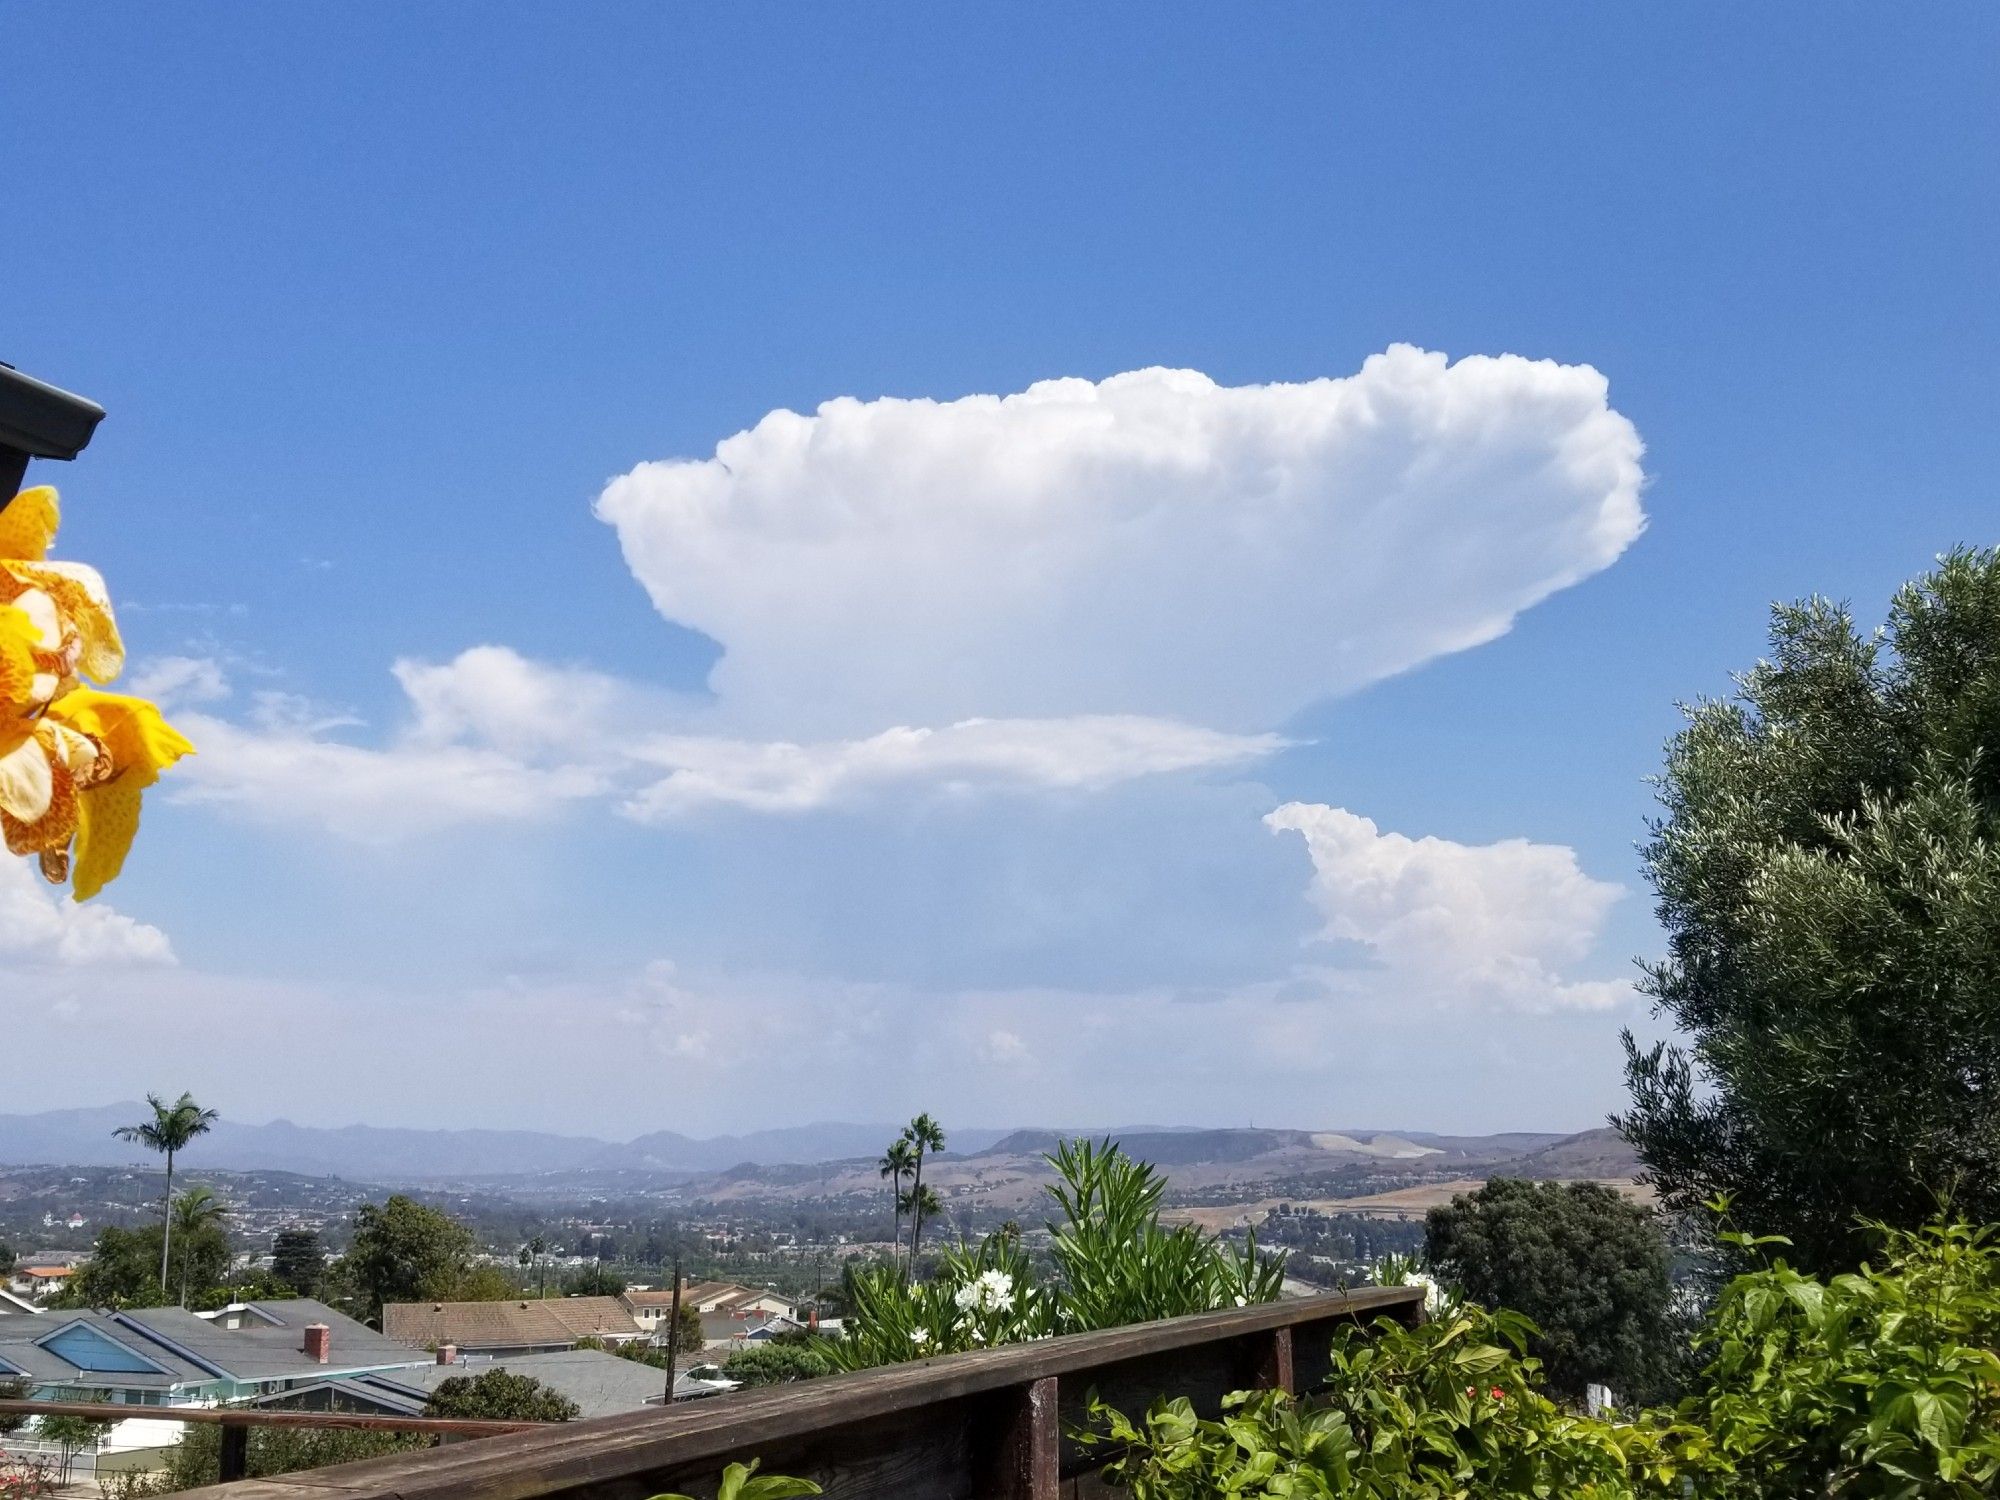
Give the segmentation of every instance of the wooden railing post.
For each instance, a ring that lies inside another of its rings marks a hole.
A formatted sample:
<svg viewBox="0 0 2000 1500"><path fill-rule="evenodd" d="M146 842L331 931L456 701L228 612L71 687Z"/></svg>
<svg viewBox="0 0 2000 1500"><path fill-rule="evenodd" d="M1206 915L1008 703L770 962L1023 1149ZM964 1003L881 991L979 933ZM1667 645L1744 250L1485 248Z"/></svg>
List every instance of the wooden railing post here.
<svg viewBox="0 0 2000 1500"><path fill-rule="evenodd" d="M978 1500L1057 1500L1060 1481L1060 1461L1057 1378L1049 1375L996 1394L994 1439L982 1463L986 1472L974 1476L974 1494Z"/></svg>
<svg viewBox="0 0 2000 1500"><path fill-rule="evenodd" d="M1287 1326L1273 1329L1260 1336L1261 1344L1253 1382L1257 1389L1281 1390L1296 1396L1297 1388L1295 1369L1293 1329Z"/></svg>
<svg viewBox="0 0 2000 1500"><path fill-rule="evenodd" d="M221 1482L226 1483L246 1478L248 1471L248 1451L249 1429L246 1424L228 1423L220 1427L219 1468Z"/></svg>

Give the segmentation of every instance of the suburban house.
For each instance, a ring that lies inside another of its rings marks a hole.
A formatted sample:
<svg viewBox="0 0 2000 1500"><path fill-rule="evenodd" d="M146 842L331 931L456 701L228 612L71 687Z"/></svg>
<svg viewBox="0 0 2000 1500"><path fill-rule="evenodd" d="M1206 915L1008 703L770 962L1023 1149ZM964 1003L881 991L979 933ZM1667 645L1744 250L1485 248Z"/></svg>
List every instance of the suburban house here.
<svg viewBox="0 0 2000 1500"><path fill-rule="evenodd" d="M681 1289L682 1308L692 1307L702 1319L704 1343L730 1342L749 1326L771 1316L792 1314L792 1300L768 1291L761 1291L730 1282L690 1282ZM670 1316L674 1292L671 1287L664 1289L630 1289L619 1299L642 1330L656 1335Z"/></svg>
<svg viewBox="0 0 2000 1500"><path fill-rule="evenodd" d="M577 1403L582 1420L662 1406L665 1376L659 1369L601 1351L570 1349L497 1358L467 1357L445 1345L432 1363L419 1367L319 1382L259 1401L258 1405L284 1409L379 1415L421 1416L430 1395L444 1381L455 1376L473 1377L496 1370L527 1377ZM737 1382L696 1376L684 1369L675 1376L676 1401L737 1389Z"/></svg>
<svg viewBox="0 0 2000 1500"><path fill-rule="evenodd" d="M428 1350L451 1346L468 1354L517 1355L572 1349L583 1339L594 1338L613 1345L645 1339L647 1334L617 1297L599 1296L479 1302L386 1303L382 1313L385 1337L410 1348Z"/></svg>
<svg viewBox="0 0 2000 1500"><path fill-rule="evenodd" d="M17 1265L8 1286L18 1294L29 1297L53 1296L76 1271L72 1265L31 1265Z"/></svg>

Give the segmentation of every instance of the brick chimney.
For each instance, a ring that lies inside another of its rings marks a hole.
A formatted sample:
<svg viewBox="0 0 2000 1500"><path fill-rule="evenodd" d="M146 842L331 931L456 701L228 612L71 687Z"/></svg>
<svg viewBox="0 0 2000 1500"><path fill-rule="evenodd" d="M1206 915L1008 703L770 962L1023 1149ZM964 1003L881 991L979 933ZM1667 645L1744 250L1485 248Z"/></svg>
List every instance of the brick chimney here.
<svg viewBox="0 0 2000 1500"><path fill-rule="evenodd" d="M443 1366L454 1365L458 1359L459 1350L455 1344L444 1343L437 1346L436 1353L436 1364Z"/></svg>
<svg viewBox="0 0 2000 1500"><path fill-rule="evenodd" d="M321 1322L305 1326L302 1351L311 1361L324 1364L329 1360L331 1331L329 1326Z"/></svg>

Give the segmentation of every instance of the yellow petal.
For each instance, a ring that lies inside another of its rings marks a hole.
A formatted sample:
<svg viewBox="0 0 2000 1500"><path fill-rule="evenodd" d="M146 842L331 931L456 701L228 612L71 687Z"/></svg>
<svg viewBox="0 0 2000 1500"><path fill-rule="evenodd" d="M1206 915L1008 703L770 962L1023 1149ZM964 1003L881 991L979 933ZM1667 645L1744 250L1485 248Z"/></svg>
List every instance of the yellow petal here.
<svg viewBox="0 0 2000 1500"><path fill-rule="evenodd" d="M47 718L100 742L110 754L114 781L132 781L137 788L152 784L159 773L195 748L165 721L156 705L145 699L81 688L68 693L49 707Z"/></svg>
<svg viewBox="0 0 2000 1500"><path fill-rule="evenodd" d="M120 874L139 826L142 793L139 781L121 777L85 791L79 796L79 818L75 844L72 894L79 903L93 897Z"/></svg>
<svg viewBox="0 0 2000 1500"><path fill-rule="evenodd" d="M36 561L43 560L60 524L57 493L52 487L39 486L20 491L10 502L0 502L0 557Z"/></svg>

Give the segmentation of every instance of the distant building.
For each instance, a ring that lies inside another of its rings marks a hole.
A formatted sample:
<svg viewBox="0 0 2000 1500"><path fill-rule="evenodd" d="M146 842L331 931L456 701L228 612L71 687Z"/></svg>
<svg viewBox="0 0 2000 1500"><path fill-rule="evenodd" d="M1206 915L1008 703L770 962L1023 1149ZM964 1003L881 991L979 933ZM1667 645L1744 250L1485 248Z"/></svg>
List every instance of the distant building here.
<svg viewBox="0 0 2000 1500"><path fill-rule="evenodd" d="M789 1315L793 1310L792 1301L780 1295L726 1282L710 1281L686 1283L680 1295L683 1308L692 1307L702 1319L705 1343L727 1342L747 1324L776 1314ZM656 1336L671 1313L673 1290L669 1288L629 1290L619 1299L642 1330Z"/></svg>
<svg viewBox="0 0 2000 1500"><path fill-rule="evenodd" d="M431 1350L450 1344L469 1354L516 1355L572 1349L584 1338L596 1338L613 1345L644 1339L647 1335L618 1297L596 1296L478 1302L391 1303L383 1308L383 1330L389 1339L412 1348Z"/></svg>

